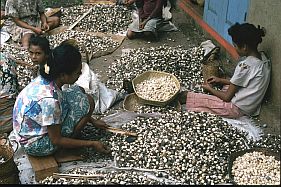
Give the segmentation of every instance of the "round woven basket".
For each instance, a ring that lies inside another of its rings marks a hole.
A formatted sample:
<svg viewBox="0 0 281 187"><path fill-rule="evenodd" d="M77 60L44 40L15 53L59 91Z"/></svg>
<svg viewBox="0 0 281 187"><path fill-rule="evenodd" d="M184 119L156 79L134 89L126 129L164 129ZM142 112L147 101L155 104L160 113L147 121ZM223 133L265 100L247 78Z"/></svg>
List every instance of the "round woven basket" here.
<svg viewBox="0 0 281 187"><path fill-rule="evenodd" d="M220 77L219 76L219 65L207 65L203 64L202 67L202 72L204 81L205 81L212 76Z"/></svg>
<svg viewBox="0 0 281 187"><path fill-rule="evenodd" d="M163 107L171 103L176 97L180 90L180 83L178 79L172 74L160 71L156 71L150 70L139 75L132 80L133 88L137 96L141 99L143 103L150 105L159 106ZM139 93L136 92L136 85L137 85L146 80L148 80L156 77L170 77L176 84L177 85L177 89L171 97L164 101L160 101L150 100L143 98L142 97Z"/></svg>
<svg viewBox="0 0 281 187"><path fill-rule="evenodd" d="M123 107L125 110L130 111L136 112L138 110L138 106L139 107L146 105L144 101L143 103L143 100L138 97L135 93L130 93L132 94L128 94L125 98L123 102ZM169 105L175 107L177 111L181 111L181 106L179 102L173 102L169 103Z"/></svg>
<svg viewBox="0 0 281 187"><path fill-rule="evenodd" d="M274 156L276 160L279 160L280 162L280 153L278 153L266 148L253 148L251 149L244 150L236 152L235 152L230 155L228 159L228 174L232 183L235 185L237 185L237 184L234 179L234 175L233 177L232 172L233 163L236 159L238 157L243 155L247 153L256 152L262 152L264 155L269 156Z"/></svg>
<svg viewBox="0 0 281 187"><path fill-rule="evenodd" d="M5 160L6 161L1 164L0 165L0 184L18 184L20 183L18 174L19 172L17 167L13 159L14 153L13 149L12 149L11 145L6 143L7 144L0 144L0 156L4 158Z"/></svg>

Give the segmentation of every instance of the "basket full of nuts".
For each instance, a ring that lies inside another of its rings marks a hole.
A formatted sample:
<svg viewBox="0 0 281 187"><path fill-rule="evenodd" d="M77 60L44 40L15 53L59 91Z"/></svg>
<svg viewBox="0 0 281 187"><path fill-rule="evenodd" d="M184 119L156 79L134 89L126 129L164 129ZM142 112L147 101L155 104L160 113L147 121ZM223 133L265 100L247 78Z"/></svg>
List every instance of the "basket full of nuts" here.
<svg viewBox="0 0 281 187"><path fill-rule="evenodd" d="M228 160L228 173L231 180L233 184L238 185L280 185L280 152L273 152L272 150L265 148L254 148L236 152L231 154Z"/></svg>
<svg viewBox="0 0 281 187"><path fill-rule="evenodd" d="M143 102L144 101L140 99L135 93L130 93L132 94L128 94L125 98L123 104L123 108L128 111L131 111L136 112L140 109L145 105ZM175 108L175 110L180 112L181 110L181 106L179 102L178 101L176 102L170 102L169 105Z"/></svg>
<svg viewBox="0 0 281 187"><path fill-rule="evenodd" d="M169 73L157 71L154 71L150 70L152 71L147 71L134 78L132 82L134 90L137 96L139 97L143 104L145 104L163 107L173 101L180 90L180 83L177 78L173 75Z"/></svg>

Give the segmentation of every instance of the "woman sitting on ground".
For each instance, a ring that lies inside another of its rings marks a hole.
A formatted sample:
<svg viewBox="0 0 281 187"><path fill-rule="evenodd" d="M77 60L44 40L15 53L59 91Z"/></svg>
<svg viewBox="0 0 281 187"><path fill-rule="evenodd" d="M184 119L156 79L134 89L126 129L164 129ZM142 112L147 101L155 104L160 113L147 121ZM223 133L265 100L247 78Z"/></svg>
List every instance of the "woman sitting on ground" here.
<svg viewBox="0 0 281 187"><path fill-rule="evenodd" d="M12 39L16 42L21 42L23 47L27 49L28 47L28 43L30 36L34 33L40 35L56 27L60 24L60 18L56 16L47 17L44 13L44 9L43 5L42 0L7 0L5 10L6 15L12 19L11 24L6 27L7 32L8 32L12 35Z"/></svg>
<svg viewBox="0 0 281 187"><path fill-rule="evenodd" d="M24 149L27 154L38 156L44 156L52 154L59 148L69 148L92 147L97 151L103 153L109 153L109 151L101 142L78 139L80 132L88 122L100 128L106 128L107 126L102 120L96 120L91 117L94 107L93 98L89 95L84 93L82 89L78 86L73 86L64 91L60 88L65 84L72 84L77 80L81 73L82 64L80 51L71 45L62 45L55 48L49 55L48 59L44 64L40 65L40 75L26 86L17 97L13 112L13 127L17 140Z"/></svg>
<svg viewBox="0 0 281 187"><path fill-rule="evenodd" d="M157 40L158 38L158 30L163 22L163 15L162 17L163 12L162 11L163 7L167 0L137 0L135 1L138 11L139 19L134 21L131 25L130 23L127 33L128 40L129 39L133 39L139 37L143 37L149 40Z"/></svg>
<svg viewBox="0 0 281 187"><path fill-rule="evenodd" d="M202 87L213 95L189 92L185 91L180 93L178 97L182 105L186 103L186 108L188 111L209 112L220 116L232 118L237 118L243 115L255 116L259 115L262 102L270 81L271 64L263 52L259 52L257 48L258 44L262 42L262 38L265 34L264 30L260 28L256 28L253 24L245 23L241 24L237 23L228 29L228 32L232 39L235 48L239 55L245 58L237 64L234 74L230 80L213 76L208 79L207 80ZM226 91L222 90L220 91L212 88L212 84L222 84L228 86Z"/></svg>

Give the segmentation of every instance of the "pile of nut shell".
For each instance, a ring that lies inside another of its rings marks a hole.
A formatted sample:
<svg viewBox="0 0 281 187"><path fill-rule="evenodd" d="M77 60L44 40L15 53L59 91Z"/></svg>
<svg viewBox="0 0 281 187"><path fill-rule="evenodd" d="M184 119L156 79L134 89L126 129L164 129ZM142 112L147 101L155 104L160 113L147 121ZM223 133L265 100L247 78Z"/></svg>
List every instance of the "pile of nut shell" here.
<svg viewBox="0 0 281 187"><path fill-rule="evenodd" d="M113 49L117 48L119 45L119 43L115 41L110 37L99 37L93 34L80 31L76 30L66 30L66 31L56 34L48 36L50 43L53 47L57 46L62 42L69 39L73 39L77 41L79 48L82 53L85 53L86 51L90 54L91 53L94 55L98 53L100 53Z"/></svg>
<svg viewBox="0 0 281 187"><path fill-rule="evenodd" d="M204 52L203 48L197 47L193 47L185 50L182 46L171 47L166 45L162 45L158 47L141 48L133 49L128 52L123 54L120 59L117 59L109 68L108 72L107 72L109 79L107 82L108 86L118 90L122 88L122 83L124 79L132 80L133 79L144 72L151 70L160 71L166 72L174 75L178 79L180 83L182 88L190 91L199 92L204 92L200 85L203 81L201 61L202 61Z"/></svg>
<svg viewBox="0 0 281 187"><path fill-rule="evenodd" d="M164 178L177 184L200 185L208 185L226 183L231 182L227 174L228 160L229 155L235 152L242 150L247 149L247 145L251 147L265 147L277 150L280 150L280 136L270 135L264 136L257 142L248 141L246 137L247 133L241 131L224 121L219 117L208 113L186 112L178 112L171 108L167 109L162 107L150 107L154 110L146 109L147 113L153 111L161 116L143 118L145 117L137 117L136 119L122 125L121 128L125 130L138 133L138 138L133 138L122 135L110 133L97 129L90 125L85 128L82 135L85 139L100 140L112 150L112 154L107 156L97 153L92 148L86 156L84 162L101 162L105 160L115 162L117 167L124 168L140 168L154 170L156 171L155 176ZM135 182L125 184L145 184L135 180L132 175L127 175L127 180ZM55 181L49 179L42 183L47 184ZM119 184L123 184L124 180L119 180ZM165 184L170 184L163 181L159 181Z"/></svg>
<svg viewBox="0 0 281 187"><path fill-rule="evenodd" d="M29 57L29 54L27 50L23 49L20 48L13 45L5 44L5 45L1 47L1 53L5 54L12 57L16 60L22 61L23 62L27 64L27 65L17 63L16 69L17 77L19 85L19 90L21 90L33 79L37 76L38 68L38 66L34 65Z"/></svg>
<svg viewBox="0 0 281 187"><path fill-rule="evenodd" d="M75 6L63 9L62 24L68 26L72 25L77 19L85 13L92 8L92 10L77 24L76 29L82 30L88 32L100 32L112 34L121 33L126 31L129 25L132 21L131 11L130 11L124 6L113 5L105 4L98 4L94 5L83 5Z"/></svg>

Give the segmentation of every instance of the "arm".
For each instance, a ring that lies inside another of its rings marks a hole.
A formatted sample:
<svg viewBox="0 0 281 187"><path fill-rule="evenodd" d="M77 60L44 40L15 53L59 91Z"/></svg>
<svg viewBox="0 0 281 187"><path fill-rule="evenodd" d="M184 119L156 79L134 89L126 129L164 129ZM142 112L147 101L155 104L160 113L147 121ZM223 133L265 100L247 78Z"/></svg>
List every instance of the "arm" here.
<svg viewBox="0 0 281 187"><path fill-rule="evenodd" d="M151 19L156 17L157 13L158 15L160 11L161 12L163 8L164 2L163 4L163 0L157 0L156 6L155 7L153 11L152 11L147 19L147 21Z"/></svg>
<svg viewBox="0 0 281 187"><path fill-rule="evenodd" d="M0 16L1 19L5 19L6 18L5 13L5 11L1 10L1 18Z"/></svg>
<svg viewBox="0 0 281 187"><path fill-rule="evenodd" d="M13 21L19 26L24 28L29 29L33 31L37 34L41 34L42 32L41 28L34 27L28 24L20 19L16 17L13 17Z"/></svg>
<svg viewBox="0 0 281 187"><path fill-rule="evenodd" d="M49 25L47 23L47 18L45 14L43 13L45 12L41 12L40 14L40 18L42 25L42 30L47 31L49 30Z"/></svg>
<svg viewBox="0 0 281 187"><path fill-rule="evenodd" d="M217 77L215 76L211 76L211 77L207 79L207 82L210 84L218 83L224 85L230 85L231 84L230 80L222 78Z"/></svg>
<svg viewBox="0 0 281 187"><path fill-rule="evenodd" d="M233 97L238 90L238 86L235 85L231 83L229 85L229 89L228 87L227 91L220 91L215 89L211 87L211 86L208 82L203 85L202 84L203 89L204 89L208 91L219 98L226 102L230 102Z"/></svg>
<svg viewBox="0 0 281 187"><path fill-rule="evenodd" d="M161 0L157 0L156 5L152 12L150 13L149 17L143 20L140 20L140 29L143 29L146 24L150 19L155 18L157 14L161 11L162 11L163 7L163 1Z"/></svg>
<svg viewBox="0 0 281 187"><path fill-rule="evenodd" d="M105 153L109 153L110 151L99 141L94 141L84 140L74 139L66 137L62 137L61 134L61 126L59 125L52 125L47 127L48 131L48 134L53 144L61 147L70 148L90 147L91 147L95 148L98 152Z"/></svg>

